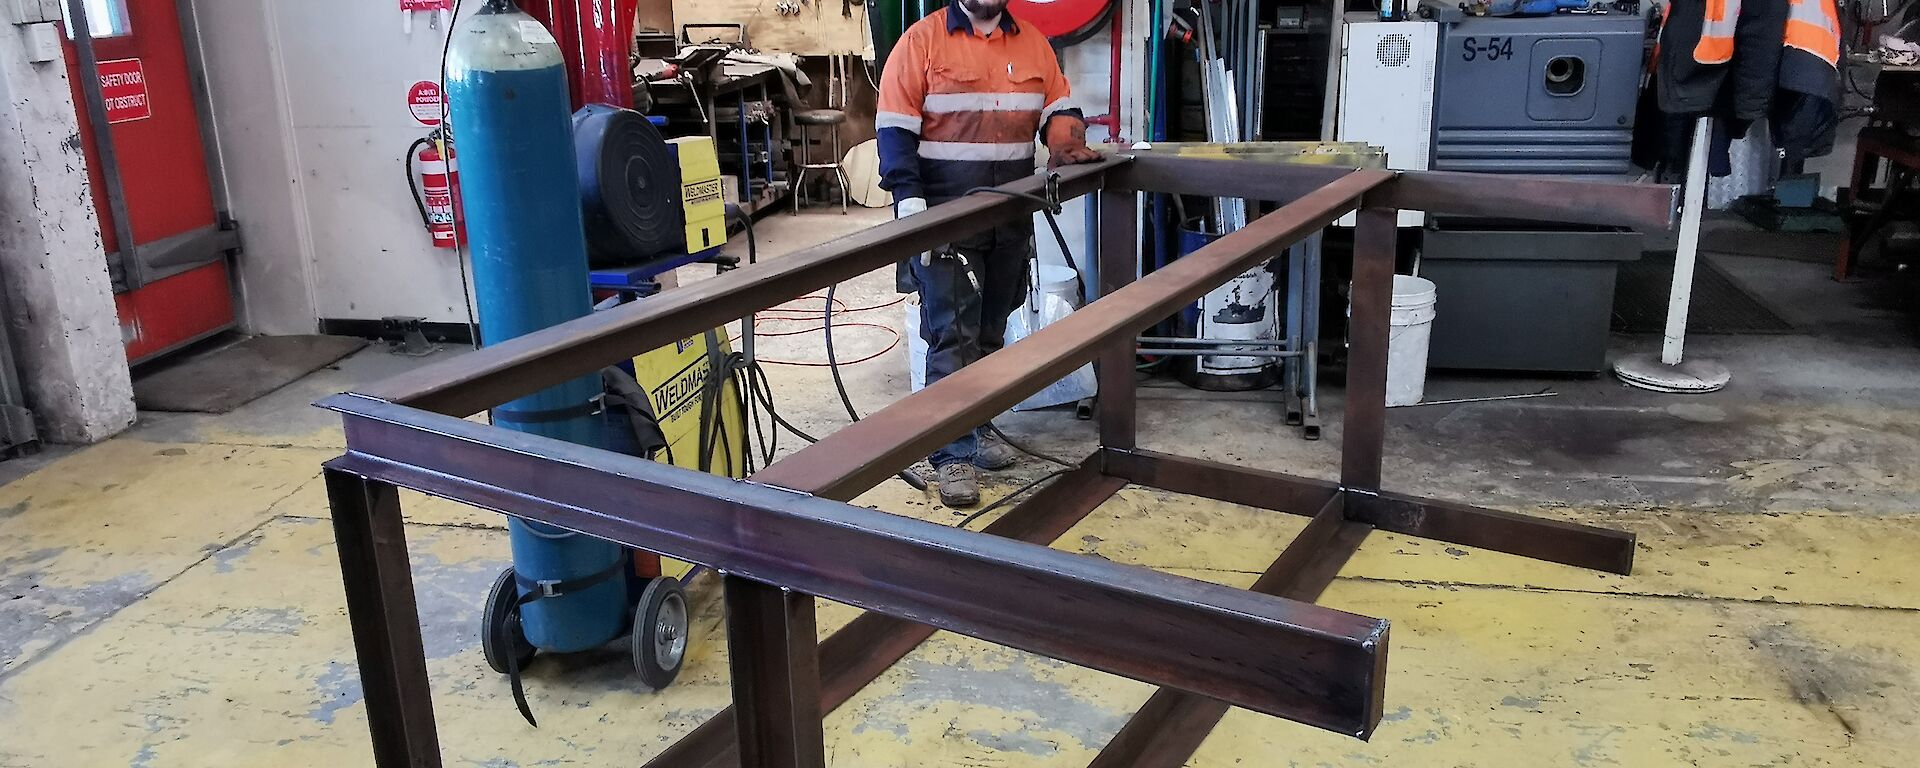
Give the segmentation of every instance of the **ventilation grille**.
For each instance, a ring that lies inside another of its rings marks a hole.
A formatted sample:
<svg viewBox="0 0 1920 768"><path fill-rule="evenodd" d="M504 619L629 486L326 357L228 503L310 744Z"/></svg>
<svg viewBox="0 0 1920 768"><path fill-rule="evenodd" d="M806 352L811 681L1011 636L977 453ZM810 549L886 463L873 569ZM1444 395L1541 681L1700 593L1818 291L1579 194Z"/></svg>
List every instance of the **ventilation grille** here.
<svg viewBox="0 0 1920 768"><path fill-rule="evenodd" d="M1376 54L1380 64L1389 67L1401 67L1407 65L1411 57L1412 49L1410 37L1404 33L1393 33L1381 37L1376 43Z"/></svg>

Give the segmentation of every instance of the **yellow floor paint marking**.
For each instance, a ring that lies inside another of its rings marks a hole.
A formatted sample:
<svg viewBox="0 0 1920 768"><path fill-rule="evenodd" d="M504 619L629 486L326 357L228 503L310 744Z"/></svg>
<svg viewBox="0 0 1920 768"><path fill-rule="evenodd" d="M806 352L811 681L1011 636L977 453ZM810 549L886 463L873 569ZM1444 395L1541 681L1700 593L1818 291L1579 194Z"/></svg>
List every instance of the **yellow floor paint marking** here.
<svg viewBox="0 0 1920 768"><path fill-rule="evenodd" d="M1625 526L1642 534L1641 577L1619 578L1381 533L1371 538L1326 603L1394 621L1387 721L1371 744L1235 711L1191 764L1196 768L1296 765L1920 765L1914 664L1920 653L1920 612L1787 603L1914 605L1913 578L1897 557L1918 545L1912 519L1818 514L1775 516L1672 511L1607 513L1554 510L1551 514ZM159 561L243 534L269 513L286 514L0 681L0 766L365 765L368 741L318 465L331 451L113 442L0 490L0 511L31 496L30 505L0 520L0 535L40 535L69 550L52 559L58 578L95 579L112 560ZM450 765L638 765L729 702L721 607L711 578L696 584L691 655L678 685L660 695L637 690L623 649L542 660L529 671L528 690L543 727L531 730L514 713L503 677L484 669L475 634L482 594L507 555L498 515L408 493L409 533L441 733ZM829 764L838 768L1031 768L1084 765L1150 693L1150 686L949 634L939 634L826 721ZM1243 587L1305 523L1303 518L1130 488L1063 537L1059 548ZM857 502L950 525L959 516L899 482L888 482ZM100 504L96 476L136 477L124 505L105 512L75 509ZM823 636L859 613L855 608L822 602ZM988 498L1017 486L992 477ZM54 515L40 508L42 498L61 498Z"/></svg>
<svg viewBox="0 0 1920 768"><path fill-rule="evenodd" d="M1920 550L1920 517L1844 515L1819 512L1750 514L1680 510L1602 512L1589 510L1521 509L1525 513L1630 531L1638 536L1635 574L1628 578L1412 537L1377 532L1341 574L1372 579L1534 587L1578 591L1718 598L1772 602L1920 609L1920 566L1909 554ZM1305 518L1134 487L1124 491L1064 537L1062 545L1112 560L1162 569L1262 571L1304 524Z"/></svg>
<svg viewBox="0 0 1920 768"><path fill-rule="evenodd" d="M220 565L196 568L67 645L61 652L0 683L0 766L365 766L371 759L330 526L320 521L286 518L269 524ZM694 592L695 628L686 669L667 695L639 691L623 649L542 660L528 671L528 692L543 726L536 730L518 720L504 678L484 668L477 642L478 609L488 583L506 559L506 540L498 532L415 526L409 533L440 731L451 765L533 765L552 760L574 765L634 765L637 757L655 753L729 701L717 592L709 589Z"/></svg>
<svg viewBox="0 0 1920 768"><path fill-rule="evenodd" d="M1904 767L1920 764L1920 693L1912 659L1920 657L1920 614L1909 612L1403 585L1342 580L1327 595L1327 605L1393 619L1386 720L1371 743L1364 744L1246 712L1232 712L1190 765L1415 766L1470 765L1593 766L1739 765Z"/></svg>
<svg viewBox="0 0 1920 768"><path fill-rule="evenodd" d="M0 674L5 674L209 556L210 552L272 517L269 508L304 484L318 485L315 467L328 455L326 451L153 443L122 439L80 451L0 488L0 610L12 615L0 621Z"/></svg>

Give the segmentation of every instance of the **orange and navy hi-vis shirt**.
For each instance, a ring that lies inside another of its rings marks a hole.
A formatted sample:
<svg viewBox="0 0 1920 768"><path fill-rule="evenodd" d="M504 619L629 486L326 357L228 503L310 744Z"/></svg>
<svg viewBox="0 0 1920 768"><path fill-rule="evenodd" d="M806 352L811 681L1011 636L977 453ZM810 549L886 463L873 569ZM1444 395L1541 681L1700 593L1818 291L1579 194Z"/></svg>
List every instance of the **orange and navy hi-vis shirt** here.
<svg viewBox="0 0 1920 768"><path fill-rule="evenodd" d="M920 197L933 204L957 197L973 187L1004 184L1032 174L1035 169L1035 140L1047 120L1064 113L1080 119L1080 111L1069 107L1070 86L1045 35L1023 31L1020 23L1004 11L997 29L981 37L965 13L949 6L911 25L893 49L883 69L876 122L883 187L899 199Z"/></svg>

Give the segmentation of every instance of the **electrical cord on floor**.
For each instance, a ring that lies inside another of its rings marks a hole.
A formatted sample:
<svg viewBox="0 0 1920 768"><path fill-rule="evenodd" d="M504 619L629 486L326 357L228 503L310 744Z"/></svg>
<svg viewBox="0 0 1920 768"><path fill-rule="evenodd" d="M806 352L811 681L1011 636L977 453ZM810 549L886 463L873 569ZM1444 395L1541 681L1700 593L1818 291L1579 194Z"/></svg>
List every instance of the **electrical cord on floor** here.
<svg viewBox="0 0 1920 768"><path fill-rule="evenodd" d="M1051 472L1021 487L986 506L972 513L955 525L956 528L965 528L971 523L1009 503L1014 499L1028 492L1049 481L1073 472L1075 468L1068 468Z"/></svg>
<svg viewBox="0 0 1920 768"><path fill-rule="evenodd" d="M833 339L835 297L838 283L828 288L823 308L823 332L829 368L837 394L849 419L856 423L862 419L852 402L840 368ZM749 389L748 401L757 400L775 424L811 443L818 443L817 439L796 428L779 415L773 400L771 387L756 360L744 366ZM1068 468L1048 475L989 505L962 522L962 526L995 509L1046 481L1070 471L1078 465L1034 449L1009 437L990 422L986 427L1007 444L1026 454ZM1067 263L1077 276L1079 270L1055 217L1056 205L1037 195L992 187L970 189L967 194L986 192L1026 199L1039 203ZM908 469L897 473L902 480L918 490L925 491L929 486L925 479ZM748 242L750 264L755 258L755 236L744 214L742 218ZM764 449L765 460L771 465L772 453ZM758 430L758 418L752 420Z"/></svg>
<svg viewBox="0 0 1920 768"><path fill-rule="evenodd" d="M837 283L828 288L823 311L824 318L823 335L830 372L840 399L846 413L852 421L857 422L861 419L850 399L849 393L845 386L839 365L833 337L833 318L836 292L839 284Z"/></svg>
<svg viewBox="0 0 1920 768"><path fill-rule="evenodd" d="M1041 452L1009 436L995 425L989 422L986 428L1001 440L1017 450L1030 456L1064 467L1074 468L1079 465L1061 458Z"/></svg>
<svg viewBox="0 0 1920 768"><path fill-rule="evenodd" d="M748 395L748 400L758 400L775 425L786 429L809 443L818 443L817 439L800 430L780 416L773 399L772 390L758 361L747 362L743 360L731 362L729 368L746 371L747 386L754 391ZM840 370L833 343L832 334L835 285L829 288L825 304L825 320L824 331L828 362L837 393L850 419L855 423L861 419L853 405ZM749 263L757 263L757 241L749 216L742 212L741 219L748 243ZM901 479L917 490L924 491L928 489L927 481L909 469L897 473ZM770 446L766 440L761 441L765 462L771 466L777 446L777 429ZM755 429L759 429L758 418L753 418Z"/></svg>

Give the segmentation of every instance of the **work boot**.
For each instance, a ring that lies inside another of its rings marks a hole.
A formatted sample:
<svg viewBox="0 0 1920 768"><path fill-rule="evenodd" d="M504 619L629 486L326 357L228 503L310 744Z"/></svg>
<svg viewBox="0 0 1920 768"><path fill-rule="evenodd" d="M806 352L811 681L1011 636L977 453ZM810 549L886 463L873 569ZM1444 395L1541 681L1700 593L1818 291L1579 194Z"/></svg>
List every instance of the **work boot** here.
<svg viewBox="0 0 1920 768"><path fill-rule="evenodd" d="M975 468L972 464L956 462L938 469L938 491L943 504L952 508L963 508L975 506L979 501L978 481Z"/></svg>
<svg viewBox="0 0 1920 768"><path fill-rule="evenodd" d="M987 431L977 439L976 454L973 463L976 467L991 471L1007 469L1017 463L1021 453L1002 439L995 432Z"/></svg>

